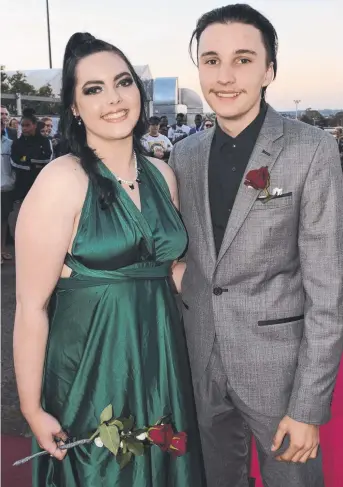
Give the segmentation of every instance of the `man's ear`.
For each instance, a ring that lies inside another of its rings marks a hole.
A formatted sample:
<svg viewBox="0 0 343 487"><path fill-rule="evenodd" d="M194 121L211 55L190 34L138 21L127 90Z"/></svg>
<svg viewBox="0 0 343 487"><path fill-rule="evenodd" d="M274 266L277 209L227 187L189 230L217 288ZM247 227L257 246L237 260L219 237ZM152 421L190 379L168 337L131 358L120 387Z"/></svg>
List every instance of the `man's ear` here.
<svg viewBox="0 0 343 487"><path fill-rule="evenodd" d="M274 64L275 63L271 62L265 75L265 79L263 83L262 87L266 87L270 85L274 79L275 75L274 70Z"/></svg>

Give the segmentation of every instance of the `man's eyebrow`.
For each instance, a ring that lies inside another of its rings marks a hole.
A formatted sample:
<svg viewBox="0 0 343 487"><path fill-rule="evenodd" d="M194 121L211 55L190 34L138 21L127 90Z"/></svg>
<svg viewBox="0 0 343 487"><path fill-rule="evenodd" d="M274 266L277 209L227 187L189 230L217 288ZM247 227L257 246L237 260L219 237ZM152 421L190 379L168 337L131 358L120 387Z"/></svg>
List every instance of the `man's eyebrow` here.
<svg viewBox="0 0 343 487"><path fill-rule="evenodd" d="M250 54L254 56L257 56L257 53L254 51L250 49L239 49L234 52L234 54L238 55L243 54Z"/></svg>
<svg viewBox="0 0 343 487"><path fill-rule="evenodd" d="M207 51L203 53L199 56L201 57L212 56L218 56L218 53L215 51Z"/></svg>
<svg viewBox="0 0 343 487"><path fill-rule="evenodd" d="M235 55L249 54L255 56L257 56L257 52L251 49L239 49L235 51L234 52ZM200 55L201 58L209 56L219 56L219 54L215 51L206 51Z"/></svg>

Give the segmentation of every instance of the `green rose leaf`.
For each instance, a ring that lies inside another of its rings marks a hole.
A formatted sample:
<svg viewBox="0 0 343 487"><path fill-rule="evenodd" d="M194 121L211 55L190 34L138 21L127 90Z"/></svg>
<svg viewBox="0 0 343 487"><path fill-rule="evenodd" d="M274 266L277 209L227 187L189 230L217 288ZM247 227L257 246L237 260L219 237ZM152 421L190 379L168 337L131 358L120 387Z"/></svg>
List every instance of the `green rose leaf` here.
<svg viewBox="0 0 343 487"><path fill-rule="evenodd" d="M115 455L117 455L119 446L120 444L120 438L119 434L118 429L115 425L111 426L107 426L106 424L102 424L99 429L100 431L100 438L104 445Z"/></svg>
<svg viewBox="0 0 343 487"><path fill-rule="evenodd" d="M129 463L131 459L133 454L130 452L126 452L128 453L118 455L117 457L117 461L120 467L120 469L123 469Z"/></svg>
<svg viewBox="0 0 343 487"><path fill-rule="evenodd" d="M111 404L110 404L103 410L100 416L100 423L102 424L112 419L113 413L113 408Z"/></svg>
<svg viewBox="0 0 343 487"><path fill-rule="evenodd" d="M115 425L119 428L118 429L122 431L124 428L124 426L122 422L118 419L111 419L108 423L109 426Z"/></svg>
<svg viewBox="0 0 343 487"><path fill-rule="evenodd" d="M132 416L131 416L128 418L121 417L116 419L121 422L123 426L123 431L126 433L132 430L132 429L134 425L134 417Z"/></svg>
<svg viewBox="0 0 343 487"><path fill-rule="evenodd" d="M144 455L144 447L142 443L137 440L136 440L133 438L127 438L126 441L128 450L132 453L137 456L141 456Z"/></svg>
<svg viewBox="0 0 343 487"><path fill-rule="evenodd" d="M127 421L126 421L124 425L124 429L127 431L131 431L134 425L134 417L132 416L131 415Z"/></svg>

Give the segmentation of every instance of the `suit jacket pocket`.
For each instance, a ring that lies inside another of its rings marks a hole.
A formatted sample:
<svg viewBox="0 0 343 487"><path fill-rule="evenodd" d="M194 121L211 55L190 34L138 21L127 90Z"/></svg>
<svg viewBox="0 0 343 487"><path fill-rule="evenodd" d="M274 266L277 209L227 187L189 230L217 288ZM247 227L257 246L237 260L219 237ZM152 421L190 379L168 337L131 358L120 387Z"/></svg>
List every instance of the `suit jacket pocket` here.
<svg viewBox="0 0 343 487"><path fill-rule="evenodd" d="M266 326L284 324L289 323L297 321L302 320L304 319L304 315L300 315L298 316L290 317L279 319L263 321L258 321L258 326Z"/></svg>
<svg viewBox="0 0 343 487"><path fill-rule="evenodd" d="M269 209L275 209L287 207L291 207L293 198L292 197L292 193L290 192L276 197L266 202L262 202L264 198L258 198L252 208L252 211L256 210L260 210L265 211Z"/></svg>
<svg viewBox="0 0 343 487"><path fill-rule="evenodd" d="M260 336L264 336L270 339L283 339L288 340L297 338L298 339L302 338L303 333L304 323L304 319L303 315L285 319L284 319L259 322L255 329L256 333Z"/></svg>
<svg viewBox="0 0 343 487"><path fill-rule="evenodd" d="M274 200L287 197L287 198L291 196L292 196L293 193L291 192L287 192L289 193L285 193L280 195L274 195L272 199ZM258 201L262 201L266 198L262 198L261 197L257 198Z"/></svg>

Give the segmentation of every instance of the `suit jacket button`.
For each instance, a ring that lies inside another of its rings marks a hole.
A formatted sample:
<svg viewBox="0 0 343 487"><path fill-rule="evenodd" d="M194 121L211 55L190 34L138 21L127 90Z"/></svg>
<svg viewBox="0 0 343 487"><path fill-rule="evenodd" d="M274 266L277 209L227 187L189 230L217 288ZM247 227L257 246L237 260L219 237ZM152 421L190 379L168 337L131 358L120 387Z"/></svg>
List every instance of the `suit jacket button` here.
<svg viewBox="0 0 343 487"><path fill-rule="evenodd" d="M218 296L222 295L223 291L222 288L218 287L215 287L213 290L213 294L217 296Z"/></svg>

